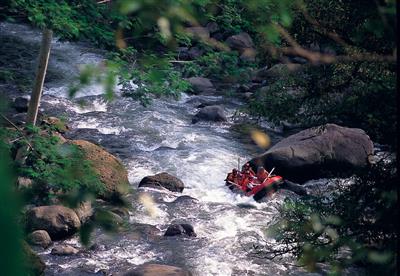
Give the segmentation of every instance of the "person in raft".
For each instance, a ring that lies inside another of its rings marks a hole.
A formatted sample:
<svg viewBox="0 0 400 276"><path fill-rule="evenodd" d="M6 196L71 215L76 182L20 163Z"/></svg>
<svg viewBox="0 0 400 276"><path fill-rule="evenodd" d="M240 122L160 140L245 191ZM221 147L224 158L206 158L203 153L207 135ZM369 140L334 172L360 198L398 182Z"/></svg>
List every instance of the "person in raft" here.
<svg viewBox="0 0 400 276"><path fill-rule="evenodd" d="M259 182L261 183L267 178L269 173L268 172L268 171L264 169L265 168L261 166L259 167L258 167L256 176Z"/></svg>
<svg viewBox="0 0 400 276"><path fill-rule="evenodd" d="M245 163L243 167L242 168L242 173L243 177L241 183L242 189L246 191L249 191L255 186L251 183L256 179L256 175L255 173L251 167L249 163Z"/></svg>

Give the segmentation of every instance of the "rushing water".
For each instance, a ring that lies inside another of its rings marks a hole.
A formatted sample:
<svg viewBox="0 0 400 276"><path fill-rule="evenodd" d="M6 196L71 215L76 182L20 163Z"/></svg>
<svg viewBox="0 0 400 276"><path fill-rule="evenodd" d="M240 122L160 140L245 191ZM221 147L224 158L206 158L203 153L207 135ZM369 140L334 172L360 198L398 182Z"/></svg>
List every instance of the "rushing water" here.
<svg viewBox="0 0 400 276"><path fill-rule="evenodd" d="M251 158L252 145L246 145L234 138L229 128L233 123L233 114L241 105L240 101L226 100L220 96L197 96L183 95L180 100L156 99L150 107L143 107L137 102L117 95L113 101L107 103L101 95L103 91L100 85L93 85L83 90L72 100L67 97L68 85L78 73L79 66L86 64L100 64L103 59L102 54L82 45L53 41L48 75L40 108L47 114L58 116L66 116L72 129L72 136L96 142L121 158L129 172L129 177L134 193L130 198L133 206L130 216L127 230L112 236L96 230L91 241L98 246L88 251L79 244L77 237L59 243L71 244L82 249L78 255L58 257L50 254L51 248L44 250L36 249L47 264L46 275L91 275L117 272L129 267L151 261L185 267L195 275L298 275L306 272L294 267L290 256L281 261L255 258L247 254L253 241L266 237L264 231L277 211L279 205L285 196L294 196L290 192L280 191L265 203L256 203L253 199L231 193L224 185L225 174L237 165L238 157L243 161ZM136 188L142 177L166 171L180 178L186 184L183 193L198 200L185 199L173 201L183 194ZM200 101L225 101L224 106L230 120L226 123L204 123L192 124L191 120ZM17 38L35 51L40 41L40 33L23 25L0 23L2 35ZM197 234L196 238L176 237L163 238L163 232L172 222L186 222L192 224ZM155 213L151 216L138 200L138 196L146 192L154 197ZM80 106L82 99L87 105Z"/></svg>

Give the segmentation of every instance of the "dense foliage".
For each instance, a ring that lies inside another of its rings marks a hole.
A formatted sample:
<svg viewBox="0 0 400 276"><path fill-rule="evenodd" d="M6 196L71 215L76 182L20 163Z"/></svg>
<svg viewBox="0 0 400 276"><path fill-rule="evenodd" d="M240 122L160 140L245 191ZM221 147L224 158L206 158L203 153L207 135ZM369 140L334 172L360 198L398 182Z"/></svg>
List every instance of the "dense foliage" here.
<svg viewBox="0 0 400 276"><path fill-rule="evenodd" d="M396 68L394 60L390 62L380 58L384 55L392 55L396 50L395 37L395 1L390 1L377 3L360 1L315 1L311 0L293 8L293 23L289 29L291 36L303 47L317 53L333 54L339 56L348 56L344 61L331 64L314 64L310 66L303 65L302 74L287 74L275 79L267 79L267 86L258 91L250 104L249 110L253 113L268 117L278 123L283 120L306 127L332 122L347 126L363 128L377 142L394 145L397 126L396 119ZM268 66L274 65L273 59L265 59ZM364 61L360 59L375 57L375 61ZM289 43L282 41L280 47L286 47ZM295 57L288 55L289 60ZM307 62L304 58L301 63Z"/></svg>
<svg viewBox="0 0 400 276"><path fill-rule="evenodd" d="M5 3L3 8L8 12L0 16L10 21L14 21L18 19L26 20L30 22L34 25L40 28L47 27L55 31L61 39L71 40L84 39L94 42L99 46L111 48L115 45L114 32L120 21L123 25L125 18L115 10L109 9L108 5L98 5L96 1L81 1L77 0L71 1L64 1L40 0L36 1L22 0L10 0Z"/></svg>
<svg viewBox="0 0 400 276"><path fill-rule="evenodd" d="M83 192L87 194L98 195L104 191L104 187L99 178L93 170L90 163L84 159L84 154L77 146L64 143L60 143L60 139L52 133L54 130L50 128L42 128L32 127L28 129L28 135L21 134L17 131L9 131L5 134L5 129L0 129L4 133L3 141L18 141L8 145L10 157L23 145L27 145L32 148L30 149L23 165L14 163L18 175L32 179L33 185L29 187L20 187L26 194L26 203L47 204L56 202L61 199L66 195L73 192Z"/></svg>
<svg viewBox="0 0 400 276"><path fill-rule="evenodd" d="M250 111L267 117L277 123L284 120L306 127L311 127L329 122L351 127L363 128L371 137L375 141L382 143L394 145L397 128L396 111L396 75L394 65L364 62L351 62L353 63L312 66L303 66L303 72L281 77L276 80L272 80L270 84L257 92L254 99L250 103Z"/></svg>
<svg viewBox="0 0 400 276"><path fill-rule="evenodd" d="M3 273L6 275L26 275L26 272L24 268L21 264L23 259L22 253L19 245L22 234L21 228L17 223L18 210L21 208L21 202L17 195L13 189L13 183L14 181L12 171L12 161L8 154L8 148L7 144L3 142L5 133L0 130L0 174L1 178L0 193L0 216L2 223L0 233L2 246L0 250L2 258L1 258L0 263L3 269Z"/></svg>
<svg viewBox="0 0 400 276"><path fill-rule="evenodd" d="M274 258L288 253L292 253L298 256L299 263L316 272L319 262L330 262L332 273L338 276L344 268L356 264L366 267L369 275L394 275L396 270L397 246L396 218L398 214L397 205L396 161L391 161L386 164L379 163L353 179L349 183L338 180L334 188L322 195L311 196L303 200L288 199L281 208L279 217L269 230L269 234L276 239L277 244L268 244L260 253L269 258Z"/></svg>

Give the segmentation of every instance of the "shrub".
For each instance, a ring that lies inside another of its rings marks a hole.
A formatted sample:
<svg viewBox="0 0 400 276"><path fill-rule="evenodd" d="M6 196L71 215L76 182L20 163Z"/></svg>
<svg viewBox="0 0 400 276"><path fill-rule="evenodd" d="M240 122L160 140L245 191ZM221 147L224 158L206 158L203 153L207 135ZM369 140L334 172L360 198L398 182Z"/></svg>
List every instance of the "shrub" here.
<svg viewBox="0 0 400 276"><path fill-rule="evenodd" d="M333 275L340 275L341 270L355 264L366 267L369 275L394 275L396 270L396 243L397 237L396 226L397 222L393 218L397 217L396 168L396 162L380 161L367 171L354 177L351 184L344 185L340 180L332 192L296 200L292 199L287 199L281 208L278 217L268 231L270 235L276 239L277 243L266 245L259 253L268 258L273 258L288 253L292 253L297 257L300 264L312 271L316 270L318 262L330 262Z"/></svg>
<svg viewBox="0 0 400 276"><path fill-rule="evenodd" d="M34 184L31 188L27 190L27 198L28 202L43 203L45 204L56 198L61 199L66 195L72 192L80 191L89 194L98 195L104 191L104 187L99 178L92 168L91 163L84 159L84 153L76 146L65 143L61 144L58 137L52 135L51 131L44 133L38 128L33 127L29 128L30 133L28 141L32 148L28 154L24 165L18 167L18 174L32 179Z"/></svg>

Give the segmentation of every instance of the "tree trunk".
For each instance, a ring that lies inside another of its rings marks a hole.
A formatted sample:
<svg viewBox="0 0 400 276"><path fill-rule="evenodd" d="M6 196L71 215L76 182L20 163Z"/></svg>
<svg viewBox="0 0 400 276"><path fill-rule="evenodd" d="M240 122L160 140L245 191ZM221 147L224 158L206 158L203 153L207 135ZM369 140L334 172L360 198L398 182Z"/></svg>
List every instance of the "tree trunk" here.
<svg viewBox="0 0 400 276"><path fill-rule="evenodd" d="M46 28L43 31L38 64L34 85L29 103L26 121L27 126L29 124L35 125L36 123L38 111L39 106L45 77L49 58L51 45L52 35L52 30ZM16 154L15 161L21 164L25 163L25 160L29 149L27 144L19 148Z"/></svg>
<svg viewBox="0 0 400 276"><path fill-rule="evenodd" d="M38 111L39 106L42 93L43 85L46 73L50 52L52 36L52 30L48 29L44 29L42 36L42 40L41 45L37 71L36 74L35 81L29 104L26 123L29 124L35 125L37 117Z"/></svg>

